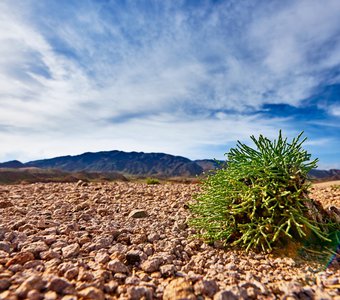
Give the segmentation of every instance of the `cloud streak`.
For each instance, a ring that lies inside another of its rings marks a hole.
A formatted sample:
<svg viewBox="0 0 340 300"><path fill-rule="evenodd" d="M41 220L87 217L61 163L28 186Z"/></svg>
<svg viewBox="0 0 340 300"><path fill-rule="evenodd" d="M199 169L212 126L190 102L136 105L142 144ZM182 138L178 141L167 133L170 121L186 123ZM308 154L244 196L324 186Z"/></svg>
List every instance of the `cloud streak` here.
<svg viewBox="0 0 340 300"><path fill-rule="evenodd" d="M217 157L222 147L257 132L275 136L279 127L285 129L289 136L298 132L292 117L261 114L264 104L285 104L297 107L308 105L309 99L319 93L320 87L340 84L340 79L337 73L340 63L340 51L339 26L340 6L337 0L313 1L288 1L284 3L261 1L256 5L251 1L224 1L217 3L204 1L193 4L186 1L150 1L146 4L138 1L59 1L39 2L33 1L17 2L3 1L0 5L0 50L0 136L5 143L0 160L11 158L18 148L26 149L17 157L23 160L70 153L110 149L160 151L192 157ZM320 105L333 120L338 117L338 98ZM315 140L320 140L318 131L305 126ZM334 137L330 137L329 144L333 146Z"/></svg>

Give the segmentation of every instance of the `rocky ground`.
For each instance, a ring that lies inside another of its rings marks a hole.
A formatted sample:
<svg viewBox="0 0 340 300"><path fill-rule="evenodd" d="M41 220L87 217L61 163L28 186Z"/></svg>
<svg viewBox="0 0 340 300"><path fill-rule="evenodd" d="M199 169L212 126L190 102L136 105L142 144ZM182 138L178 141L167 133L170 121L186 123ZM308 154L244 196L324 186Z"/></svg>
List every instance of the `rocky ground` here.
<svg viewBox="0 0 340 300"><path fill-rule="evenodd" d="M192 201L192 195L200 189L198 185L173 184L149 185L138 183L117 182L113 183L62 183L0 186L0 299L28 299L32 300L47 299L51 300L98 299L210 299L218 300L231 299L339 299L340 283L339 263L337 256L329 266L301 258L275 254L263 254L221 249L220 245L209 246L198 240L190 238L194 232L185 224L189 214L187 203ZM321 201L326 206L340 206L340 192L339 185L332 184L327 186L314 186L311 196Z"/></svg>

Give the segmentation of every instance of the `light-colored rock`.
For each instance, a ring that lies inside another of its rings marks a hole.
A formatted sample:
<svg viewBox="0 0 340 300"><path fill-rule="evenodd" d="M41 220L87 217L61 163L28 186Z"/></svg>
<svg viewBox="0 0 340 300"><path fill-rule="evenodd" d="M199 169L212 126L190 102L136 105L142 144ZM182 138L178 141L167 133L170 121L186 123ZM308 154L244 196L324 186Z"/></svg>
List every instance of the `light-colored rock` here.
<svg viewBox="0 0 340 300"><path fill-rule="evenodd" d="M218 292L219 288L215 280L201 280L197 282L196 282L194 286L194 290L196 295L202 295L211 298Z"/></svg>
<svg viewBox="0 0 340 300"><path fill-rule="evenodd" d="M103 291L95 287L88 287L79 291L78 290L78 295L83 298L89 300L103 300L105 299L105 295L104 295Z"/></svg>
<svg viewBox="0 0 340 300"><path fill-rule="evenodd" d="M157 257L155 258L149 258L145 261L142 263L141 268L144 271L148 273L150 273L158 271L162 263L162 259Z"/></svg>
<svg viewBox="0 0 340 300"><path fill-rule="evenodd" d="M54 291L47 291L44 295L44 300L56 300L58 297L57 293Z"/></svg>
<svg viewBox="0 0 340 300"><path fill-rule="evenodd" d="M148 300L152 300L153 296L152 290L151 289L144 286L134 286L127 288L127 293L128 299L135 300L143 299Z"/></svg>
<svg viewBox="0 0 340 300"><path fill-rule="evenodd" d="M61 300L78 300L78 297L75 295L66 295L62 297Z"/></svg>
<svg viewBox="0 0 340 300"><path fill-rule="evenodd" d="M129 270L128 270L127 266L123 264L120 260L116 259L113 260L107 263L107 269L113 272L114 273L128 273Z"/></svg>
<svg viewBox="0 0 340 300"><path fill-rule="evenodd" d="M190 282L183 278L176 278L169 283L164 290L163 299L164 300L180 300L184 299L191 300L196 300L197 298L194 293L194 290L192 285Z"/></svg>
<svg viewBox="0 0 340 300"><path fill-rule="evenodd" d="M49 249L48 245L45 242L41 241L37 241L37 242L26 244L28 245L22 246L24 247L20 250L23 251L27 251L32 253L36 256L34 257L38 257L38 256L40 252L48 251Z"/></svg>
<svg viewBox="0 0 340 300"><path fill-rule="evenodd" d="M78 243L73 243L75 244L72 244L62 248L62 254L64 258L69 258L76 257L79 253L80 247Z"/></svg>
<svg viewBox="0 0 340 300"><path fill-rule="evenodd" d="M147 236L147 240L151 243L158 241L160 239L160 235L157 233L151 233Z"/></svg>
<svg viewBox="0 0 340 300"><path fill-rule="evenodd" d="M110 255L109 257L108 253L104 252L98 252L95 257L95 261L98 263L104 264L108 262L110 259Z"/></svg>
<svg viewBox="0 0 340 300"><path fill-rule="evenodd" d="M172 264L165 264L167 265L162 265L160 268L160 272L163 277L170 277L175 275L176 271L176 266Z"/></svg>
<svg viewBox="0 0 340 300"><path fill-rule="evenodd" d="M44 251L39 253L40 258L43 260L49 260L53 259L58 258L58 259L62 257L61 256L58 252L51 250L47 250L49 251Z"/></svg>
<svg viewBox="0 0 340 300"><path fill-rule="evenodd" d="M43 299L43 294L41 293L37 290L30 290L27 294L27 299L30 300L39 300Z"/></svg>

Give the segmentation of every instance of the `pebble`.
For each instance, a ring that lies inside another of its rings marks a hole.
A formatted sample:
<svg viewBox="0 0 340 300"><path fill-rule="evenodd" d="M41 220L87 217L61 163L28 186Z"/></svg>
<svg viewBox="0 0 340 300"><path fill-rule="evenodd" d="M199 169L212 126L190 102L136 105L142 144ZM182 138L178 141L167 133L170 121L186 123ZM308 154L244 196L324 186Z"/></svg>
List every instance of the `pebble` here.
<svg viewBox="0 0 340 300"><path fill-rule="evenodd" d="M201 295L206 296L212 298L214 295L219 289L218 285L217 284L214 280L202 280L197 282L196 282L194 286L195 294L197 295Z"/></svg>
<svg viewBox="0 0 340 300"><path fill-rule="evenodd" d="M80 247L78 243L73 243L75 244L72 244L62 248L62 254L64 258L68 258L75 257L79 254Z"/></svg>
<svg viewBox="0 0 340 300"><path fill-rule="evenodd" d="M55 277L50 282L48 288L52 291L54 291L59 294L71 294L74 292L74 288L72 284L67 280L63 278Z"/></svg>
<svg viewBox="0 0 340 300"><path fill-rule="evenodd" d="M323 272L318 272L315 264L279 255L241 251L225 248L222 241L211 245L190 236L197 232L186 225L191 212L185 208L200 187L195 184L179 184L175 183L150 186L141 183L121 182L99 183L89 182L85 185L73 183L54 183L5 186L7 193L1 193L4 186L0 186L0 202L6 200L9 194L16 197L11 206L1 210L0 227L0 299L13 300L29 299L64 300L101 299L184 299L212 299L216 300L235 299L277 299L293 297L301 299L337 299L340 272L336 260ZM331 205L339 207L340 197L331 198ZM336 193L338 189L322 193ZM140 212L143 217L137 217Z"/></svg>
<svg viewBox="0 0 340 300"><path fill-rule="evenodd" d="M11 286L11 281L9 279L5 278L1 279L0 280L0 292L1 292L7 289Z"/></svg>
<svg viewBox="0 0 340 300"><path fill-rule="evenodd" d="M89 300L105 300L105 296L102 290L99 289L95 287L88 287L79 291L78 290L78 295L83 298Z"/></svg>
<svg viewBox="0 0 340 300"><path fill-rule="evenodd" d="M113 272L114 273L128 273L129 271L126 265L123 264L120 260L116 259L113 260L107 263L107 269Z"/></svg>
<svg viewBox="0 0 340 300"><path fill-rule="evenodd" d="M0 250L4 251L5 252L10 253L11 251L10 243L9 242L1 241L0 242Z"/></svg>
<svg viewBox="0 0 340 300"><path fill-rule="evenodd" d="M33 253L29 252L21 252L17 254L11 259L6 263L7 268L8 267L12 265L17 264L23 265L25 263L29 261L34 260L34 256Z"/></svg>
<svg viewBox="0 0 340 300"><path fill-rule="evenodd" d="M140 209L135 209L131 211L128 217L131 218L144 218L148 217L148 213L144 210Z"/></svg>
<svg viewBox="0 0 340 300"><path fill-rule="evenodd" d="M143 299L147 300L151 300L153 299L153 295L152 290L146 287L142 286L133 286L128 288L127 287L127 292L128 299L135 300Z"/></svg>
<svg viewBox="0 0 340 300"><path fill-rule="evenodd" d="M30 290L39 290L43 288L45 284L41 276L33 275L28 278L17 288L16 293L19 297L25 298Z"/></svg>
<svg viewBox="0 0 340 300"><path fill-rule="evenodd" d="M191 300L196 300L197 298L195 294L194 295L194 290L192 285L190 282L183 278L177 278L173 280L165 287L163 296L163 300L180 300L184 299Z"/></svg>

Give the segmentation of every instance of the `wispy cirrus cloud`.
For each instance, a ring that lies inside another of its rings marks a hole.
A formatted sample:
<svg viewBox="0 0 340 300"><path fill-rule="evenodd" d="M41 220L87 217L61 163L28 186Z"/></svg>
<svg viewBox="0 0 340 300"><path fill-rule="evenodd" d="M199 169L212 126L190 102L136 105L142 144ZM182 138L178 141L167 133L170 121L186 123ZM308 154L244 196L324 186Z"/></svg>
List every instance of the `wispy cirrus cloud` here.
<svg viewBox="0 0 340 300"><path fill-rule="evenodd" d="M338 73L340 62L339 16L340 6L337 0L313 1L261 1L256 4L252 1L198 1L193 4L187 1L151 1L147 3L136 1L51 1L47 2L25 1L3 1L0 5L0 91L0 136L6 143L0 156L8 159L19 145L28 153L17 158L27 159L93 150L116 149L129 150L162 151L194 157L217 157L221 148L231 142L259 132L274 136L278 128L284 128L289 136L298 132L296 117L262 113L265 104L284 104L298 108L310 105L310 99L317 96L323 86L340 84ZM318 106L333 118L337 118L337 100L332 99ZM315 140L319 140L318 131L306 124L304 125ZM327 141L334 144L334 136Z"/></svg>

